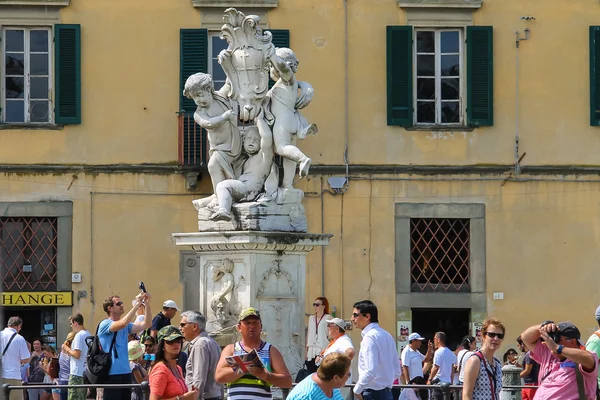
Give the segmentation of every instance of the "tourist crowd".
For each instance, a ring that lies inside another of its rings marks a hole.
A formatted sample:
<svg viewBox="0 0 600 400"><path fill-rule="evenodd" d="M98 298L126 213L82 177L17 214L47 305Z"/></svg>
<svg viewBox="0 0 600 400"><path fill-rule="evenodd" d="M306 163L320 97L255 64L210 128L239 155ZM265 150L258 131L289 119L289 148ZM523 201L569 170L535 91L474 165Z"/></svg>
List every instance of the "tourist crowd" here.
<svg viewBox="0 0 600 400"><path fill-rule="evenodd" d="M179 327L172 325L172 320L180 310L173 300L164 301L161 311L152 318L149 293L141 292L132 303L132 307L127 313L118 295L104 300L103 308L107 316L98 326L93 336L86 328L81 313L70 316L72 330L58 350L36 338L30 345L19 333L23 324L22 319L13 315L0 335L0 350L2 357L2 383L14 386L27 384L28 390L11 390L10 400L24 399L35 400L82 400L89 398L112 400L143 399L140 387L90 390L76 386L94 381L99 373L91 367L101 352L92 345L96 339L107 356L106 375L101 382L108 384L137 384L148 381L150 389L150 400L222 400L227 388L227 398L233 400L260 400L273 398L273 388L292 388L292 377L279 350L262 338L262 318L259 310L251 307L241 311L236 327L240 340L223 348L206 333L206 317L197 311L182 312ZM480 346L474 336L465 336L455 351L447 348L447 333L439 332L421 349L426 339L414 331L408 337L408 344L398 355L395 337L380 327L377 306L367 299L355 303L350 321L362 334L358 353L347 333L347 322L330 314L326 297L319 297L313 302L314 314L309 317L304 367L297 375L296 384L288 395L287 400L359 399L370 400L408 400L443 399L441 384L454 384L453 399L476 400L499 400L502 387L502 367L518 368L524 385L521 395L524 400L597 400L599 379L600 328L584 343L578 328L570 322L545 321L527 328L515 341L522 354L511 348L501 358L496 354L505 341L506 328L498 319L488 318L482 323ZM38 389L41 384L69 384L69 389ZM357 357L357 377L351 375L351 362ZM594 315L600 327L600 306ZM408 386L401 390L392 390L395 384ZM412 390L411 385L423 385Z"/></svg>

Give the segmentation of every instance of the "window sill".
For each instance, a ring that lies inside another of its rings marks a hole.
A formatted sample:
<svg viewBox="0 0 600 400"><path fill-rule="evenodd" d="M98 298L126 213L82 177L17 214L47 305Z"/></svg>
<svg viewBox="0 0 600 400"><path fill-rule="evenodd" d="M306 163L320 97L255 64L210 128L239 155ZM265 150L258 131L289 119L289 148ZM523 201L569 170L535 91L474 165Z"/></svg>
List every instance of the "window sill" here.
<svg viewBox="0 0 600 400"><path fill-rule="evenodd" d="M477 9L482 7L483 0L397 0L399 7L406 8L464 8Z"/></svg>
<svg viewBox="0 0 600 400"><path fill-rule="evenodd" d="M227 7L278 7L278 0L192 0L193 7L218 7L220 8Z"/></svg>
<svg viewBox="0 0 600 400"><path fill-rule="evenodd" d="M477 127L467 126L444 126L433 125L429 126L419 126L405 127L405 130L410 131L426 131L459 132L470 132L474 131Z"/></svg>
<svg viewBox="0 0 600 400"><path fill-rule="evenodd" d="M71 0L0 0L0 5L20 5L41 6L69 6Z"/></svg>
<svg viewBox="0 0 600 400"><path fill-rule="evenodd" d="M64 125L49 124L15 123L0 123L0 130L62 130L64 127Z"/></svg>

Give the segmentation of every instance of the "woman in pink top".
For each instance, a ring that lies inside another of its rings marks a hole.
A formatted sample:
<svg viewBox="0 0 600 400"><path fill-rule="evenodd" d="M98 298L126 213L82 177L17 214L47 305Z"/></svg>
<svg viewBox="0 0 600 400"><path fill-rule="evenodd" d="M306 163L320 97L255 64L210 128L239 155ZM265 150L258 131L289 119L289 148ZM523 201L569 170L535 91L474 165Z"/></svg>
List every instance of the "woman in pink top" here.
<svg viewBox="0 0 600 400"><path fill-rule="evenodd" d="M150 400L197 400L199 395L198 391L194 388L189 392L186 385L184 376L181 369L177 364L177 359L180 353L183 340L181 332L175 326L166 326L159 331L157 336L158 342L158 348L155 360L149 375L150 391Z"/></svg>

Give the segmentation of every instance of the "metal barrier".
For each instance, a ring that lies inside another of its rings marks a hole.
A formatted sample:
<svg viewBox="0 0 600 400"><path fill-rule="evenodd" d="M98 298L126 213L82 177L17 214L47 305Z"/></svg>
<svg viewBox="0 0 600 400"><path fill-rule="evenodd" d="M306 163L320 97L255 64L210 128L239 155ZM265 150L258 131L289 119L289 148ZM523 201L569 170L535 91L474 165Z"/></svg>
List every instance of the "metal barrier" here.
<svg viewBox="0 0 600 400"><path fill-rule="evenodd" d="M147 381L140 384L95 384L73 385L55 385L49 384L14 386L6 384L1 385L2 400L8 400L10 396L10 392L14 390L41 389L67 389L72 388L91 389L131 389L140 388L142 391L144 400L148 400L150 396L150 387Z"/></svg>

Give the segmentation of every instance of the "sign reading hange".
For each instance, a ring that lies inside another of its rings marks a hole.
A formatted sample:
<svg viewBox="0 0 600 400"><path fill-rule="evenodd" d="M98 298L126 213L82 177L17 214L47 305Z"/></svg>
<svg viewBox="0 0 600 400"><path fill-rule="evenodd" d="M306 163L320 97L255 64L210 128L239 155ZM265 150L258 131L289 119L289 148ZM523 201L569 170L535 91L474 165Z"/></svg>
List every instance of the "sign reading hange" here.
<svg viewBox="0 0 600 400"><path fill-rule="evenodd" d="M63 292L4 292L0 293L0 305L5 307L14 306L73 306L73 292L69 291Z"/></svg>

